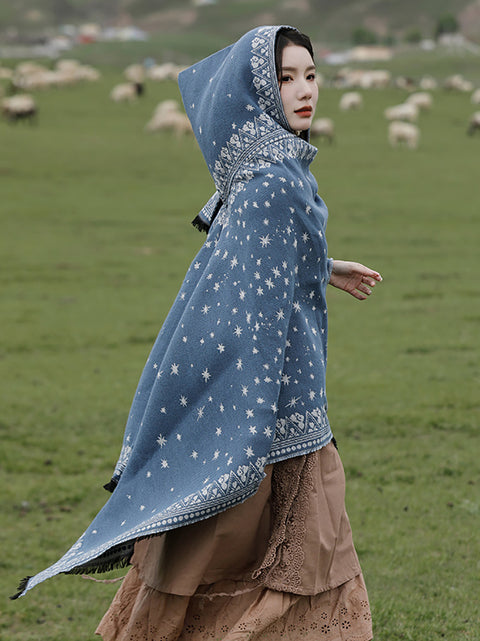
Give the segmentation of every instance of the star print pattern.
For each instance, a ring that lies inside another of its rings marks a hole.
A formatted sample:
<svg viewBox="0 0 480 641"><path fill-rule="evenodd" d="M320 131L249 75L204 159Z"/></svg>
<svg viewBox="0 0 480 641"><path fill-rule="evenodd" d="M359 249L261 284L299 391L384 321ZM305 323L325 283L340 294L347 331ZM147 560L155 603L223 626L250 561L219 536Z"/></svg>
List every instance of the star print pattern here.
<svg viewBox="0 0 480 641"><path fill-rule="evenodd" d="M236 43L181 73L179 82L187 112L197 137L217 190L199 214L209 229L207 238L191 265L148 358L135 393L112 483L116 486L112 496L77 543L58 562L29 581L28 588L57 573L81 567L83 571L108 565L113 558L127 557L135 539L207 518L254 495L264 475L264 465L321 448L333 438L328 421L325 387L327 316L325 293L331 270L325 238L327 210L317 191L317 183L308 168L317 150L282 126L284 117L274 71L273 45L276 27L255 29ZM220 75L223 60L231 72Z"/></svg>

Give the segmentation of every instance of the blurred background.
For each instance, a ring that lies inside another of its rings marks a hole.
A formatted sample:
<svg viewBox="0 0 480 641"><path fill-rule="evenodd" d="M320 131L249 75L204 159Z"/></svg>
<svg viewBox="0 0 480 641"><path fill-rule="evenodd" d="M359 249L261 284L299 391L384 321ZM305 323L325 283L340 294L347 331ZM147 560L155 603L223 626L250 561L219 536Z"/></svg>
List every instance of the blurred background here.
<svg viewBox="0 0 480 641"><path fill-rule="evenodd" d="M95 583L78 576L55 577L17 601L9 601L20 580L55 562L81 534L108 497L101 486L109 480L119 452L125 421L141 370L188 267L205 238L189 224L215 189L183 110L177 84L178 70L230 43L251 28L265 24L291 24L310 35L315 47L320 94L311 141L319 150L311 167L329 209L328 237L330 256L360 261L380 271L385 279L366 304L333 289L329 293L329 358L327 378L330 417L347 475L347 506L371 601L375 639L393 641L480 640L478 592L480 507L478 449L480 406L479 330L480 146L480 0L88 0L0 0L0 481L1 487L0 638L10 641L90 639L119 583ZM114 580L126 573L120 569L105 578Z"/></svg>

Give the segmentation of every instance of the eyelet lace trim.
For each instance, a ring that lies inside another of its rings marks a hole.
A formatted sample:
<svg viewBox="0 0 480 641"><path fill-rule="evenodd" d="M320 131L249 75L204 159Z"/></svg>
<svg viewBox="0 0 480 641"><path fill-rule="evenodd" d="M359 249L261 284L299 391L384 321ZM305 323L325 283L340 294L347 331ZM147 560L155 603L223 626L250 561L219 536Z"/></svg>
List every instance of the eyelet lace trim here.
<svg viewBox="0 0 480 641"><path fill-rule="evenodd" d="M274 466L272 477L272 533L262 565L253 574L253 579L259 579L263 585L272 589L297 593L302 583L300 572L304 562L303 542L305 538L309 496L314 486L313 473L316 459L314 455L306 455L285 460Z"/></svg>
<svg viewBox="0 0 480 641"><path fill-rule="evenodd" d="M238 639L249 641L369 641L372 637L371 615L365 586L361 574L333 591L312 596L289 595L260 587L249 594L235 597L227 596L212 600L191 598L164 594L143 584L133 568L126 577L125 590L120 590L97 630L106 641L231 641Z"/></svg>

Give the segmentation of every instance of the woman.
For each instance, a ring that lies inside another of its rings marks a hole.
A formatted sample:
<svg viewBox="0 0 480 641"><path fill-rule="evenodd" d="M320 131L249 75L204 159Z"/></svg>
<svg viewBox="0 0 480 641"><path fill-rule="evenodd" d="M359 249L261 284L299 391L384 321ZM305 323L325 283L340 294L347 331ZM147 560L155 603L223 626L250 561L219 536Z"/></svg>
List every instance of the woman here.
<svg viewBox="0 0 480 641"><path fill-rule="evenodd" d="M108 489L114 494L81 538L55 565L22 584L22 593L58 572L91 572L130 562L132 567L96 632L106 640L146 639L165 640L235 639L266 640L324 639L367 641L372 638L368 599L344 506L344 476L328 420L325 387L327 321L325 294L327 282L365 300L381 275L361 264L328 259L325 235L327 212L309 168L317 150L307 142L318 94L310 40L290 27L260 27L246 34L239 41L184 71L178 80L184 104L217 190L193 222L208 233L206 242L192 264L147 361L129 415L121 454Z"/></svg>

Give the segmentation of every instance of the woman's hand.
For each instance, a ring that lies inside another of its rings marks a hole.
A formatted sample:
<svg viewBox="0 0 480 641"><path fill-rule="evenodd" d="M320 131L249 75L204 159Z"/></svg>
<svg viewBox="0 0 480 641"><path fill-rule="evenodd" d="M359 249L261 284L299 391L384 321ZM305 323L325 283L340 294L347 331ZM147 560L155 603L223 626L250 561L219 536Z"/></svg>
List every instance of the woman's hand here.
<svg viewBox="0 0 480 641"><path fill-rule="evenodd" d="M379 273L361 264L356 262L337 260L333 260L333 267L329 283L334 286L347 292L359 300L365 300L372 292L371 288L375 286L376 282L381 282L382 278Z"/></svg>

